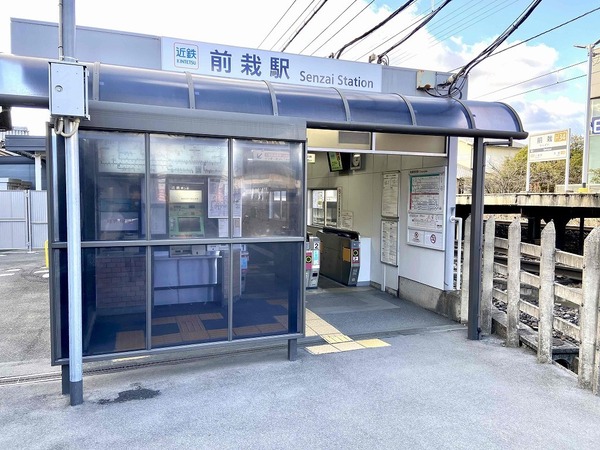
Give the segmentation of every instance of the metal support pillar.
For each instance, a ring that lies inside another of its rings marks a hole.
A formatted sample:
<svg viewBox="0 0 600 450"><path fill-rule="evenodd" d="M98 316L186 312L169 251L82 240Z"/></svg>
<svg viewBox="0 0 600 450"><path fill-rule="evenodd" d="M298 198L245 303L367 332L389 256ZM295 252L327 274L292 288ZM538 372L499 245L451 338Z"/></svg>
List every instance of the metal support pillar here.
<svg viewBox="0 0 600 450"><path fill-rule="evenodd" d="M81 244L79 161L78 132L76 126L69 118L64 118L66 176L67 238L68 294L69 352L69 382L70 404L74 406L83 403L82 334ZM59 3L60 13L59 54L61 60L74 60L75 46L75 0L63 0Z"/></svg>
<svg viewBox="0 0 600 450"><path fill-rule="evenodd" d="M473 148L473 165L471 217L471 240L469 274L470 272L469 283L468 328L468 340L479 340L480 336L479 317L480 303L482 284L482 256L484 189L485 167L485 153L486 149L482 138L475 138Z"/></svg>
<svg viewBox="0 0 600 450"><path fill-rule="evenodd" d="M295 361L297 358L297 339L289 339L288 342L288 360L291 361Z"/></svg>

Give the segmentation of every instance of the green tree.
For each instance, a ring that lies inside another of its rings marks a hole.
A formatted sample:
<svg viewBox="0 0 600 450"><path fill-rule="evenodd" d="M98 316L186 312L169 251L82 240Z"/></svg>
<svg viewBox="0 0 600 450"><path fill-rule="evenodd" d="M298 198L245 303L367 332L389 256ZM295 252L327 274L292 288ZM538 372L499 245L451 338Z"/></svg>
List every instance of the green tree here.
<svg viewBox="0 0 600 450"><path fill-rule="evenodd" d="M511 193L524 191L526 187L526 180L528 147L523 147L513 158L507 158L501 166L486 175L486 192L493 193ZM539 193L554 192L556 184L564 184L566 160L532 163L530 167L530 191ZM583 136L576 135L571 137L569 180L569 184L576 184L581 182L583 143Z"/></svg>

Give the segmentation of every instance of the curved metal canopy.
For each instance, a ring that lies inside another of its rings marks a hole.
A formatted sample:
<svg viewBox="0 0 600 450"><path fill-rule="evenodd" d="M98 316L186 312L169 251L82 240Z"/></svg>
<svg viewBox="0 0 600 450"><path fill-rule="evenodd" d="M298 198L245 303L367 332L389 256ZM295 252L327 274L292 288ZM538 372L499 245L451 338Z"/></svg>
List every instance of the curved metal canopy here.
<svg viewBox="0 0 600 450"><path fill-rule="evenodd" d="M254 81L220 78L172 72L89 63L88 67L90 100L132 104L153 105L203 110L303 118L309 128L319 128L449 136L523 139L527 137L517 113L507 104L496 102L483 102L430 97L404 96L399 94L344 91L333 88L321 88ZM0 105L48 107L48 60L0 54Z"/></svg>

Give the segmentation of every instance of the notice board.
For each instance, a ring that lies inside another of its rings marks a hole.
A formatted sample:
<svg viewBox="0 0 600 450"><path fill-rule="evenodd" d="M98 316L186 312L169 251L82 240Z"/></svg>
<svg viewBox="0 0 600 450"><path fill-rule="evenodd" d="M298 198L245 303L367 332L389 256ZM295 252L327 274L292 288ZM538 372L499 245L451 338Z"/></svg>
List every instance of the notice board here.
<svg viewBox="0 0 600 450"><path fill-rule="evenodd" d="M424 247L444 251L445 222L446 178L446 169L442 168L418 169L409 171L409 191L407 233L407 244Z"/></svg>
<svg viewBox="0 0 600 450"><path fill-rule="evenodd" d="M381 219L380 248L380 260L382 263L398 267L397 253L398 245L398 220Z"/></svg>
<svg viewBox="0 0 600 450"><path fill-rule="evenodd" d="M381 215L384 217L398 218L398 205L400 172L387 172L383 174L382 204L382 211Z"/></svg>

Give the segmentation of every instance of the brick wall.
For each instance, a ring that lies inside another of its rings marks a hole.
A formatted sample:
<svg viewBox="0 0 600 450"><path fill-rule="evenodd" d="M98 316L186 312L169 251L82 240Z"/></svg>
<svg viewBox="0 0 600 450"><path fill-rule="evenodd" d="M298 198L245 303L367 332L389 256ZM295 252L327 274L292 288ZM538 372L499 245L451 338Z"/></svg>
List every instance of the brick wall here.
<svg viewBox="0 0 600 450"><path fill-rule="evenodd" d="M98 255L96 259L96 305L98 309L130 308L145 307L146 303L145 281L146 279L146 260L144 255L124 256L108 256Z"/></svg>

